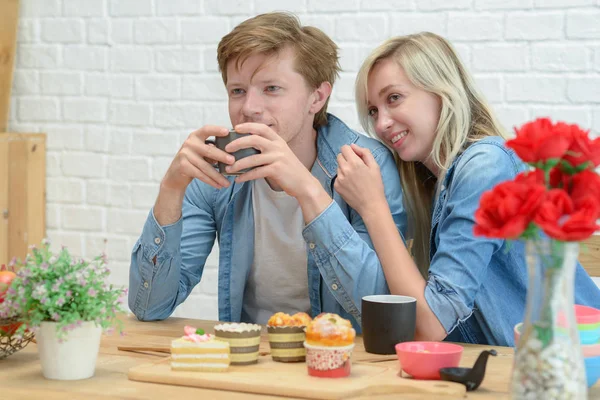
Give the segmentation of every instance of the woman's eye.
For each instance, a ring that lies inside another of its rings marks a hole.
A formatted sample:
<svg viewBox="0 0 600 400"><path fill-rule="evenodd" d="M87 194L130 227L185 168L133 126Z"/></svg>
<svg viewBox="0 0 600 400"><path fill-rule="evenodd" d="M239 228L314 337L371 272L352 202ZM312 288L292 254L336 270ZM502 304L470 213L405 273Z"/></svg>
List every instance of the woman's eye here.
<svg viewBox="0 0 600 400"><path fill-rule="evenodd" d="M245 93L244 92L244 90L239 88L235 88L231 90L231 92L233 95L237 95Z"/></svg>
<svg viewBox="0 0 600 400"><path fill-rule="evenodd" d="M392 94L388 96L388 102L391 103L396 101L400 99L401 99L402 96L399 94Z"/></svg>
<svg viewBox="0 0 600 400"><path fill-rule="evenodd" d="M376 108L372 108L368 110L368 114L370 117L374 117L376 115L377 111L377 109Z"/></svg>

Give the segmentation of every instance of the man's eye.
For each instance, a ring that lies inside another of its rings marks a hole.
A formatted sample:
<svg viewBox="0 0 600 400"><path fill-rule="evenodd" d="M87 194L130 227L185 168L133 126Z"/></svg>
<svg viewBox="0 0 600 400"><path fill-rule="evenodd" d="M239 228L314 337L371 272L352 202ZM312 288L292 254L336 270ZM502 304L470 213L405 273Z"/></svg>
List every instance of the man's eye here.
<svg viewBox="0 0 600 400"><path fill-rule="evenodd" d="M239 94L243 94L244 92L244 90L239 88L235 88L231 90L231 94L237 95Z"/></svg>
<svg viewBox="0 0 600 400"><path fill-rule="evenodd" d="M266 89L267 92L274 92L279 90L280 88L279 86L271 85L269 86L267 86Z"/></svg>

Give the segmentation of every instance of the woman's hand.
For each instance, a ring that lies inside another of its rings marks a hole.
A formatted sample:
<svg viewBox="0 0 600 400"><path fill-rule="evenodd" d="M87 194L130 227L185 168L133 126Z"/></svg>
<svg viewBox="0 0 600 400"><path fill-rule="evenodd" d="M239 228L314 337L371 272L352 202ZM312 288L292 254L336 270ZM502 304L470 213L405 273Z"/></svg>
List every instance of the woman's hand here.
<svg viewBox="0 0 600 400"><path fill-rule="evenodd" d="M345 145L341 149L341 153L337 155L338 166L337 177L334 184L334 189L342 196L344 200L365 219L365 213L371 210L375 211L381 207L389 208L385 196L384 187L379 166L369 150L353 144L350 146Z"/></svg>

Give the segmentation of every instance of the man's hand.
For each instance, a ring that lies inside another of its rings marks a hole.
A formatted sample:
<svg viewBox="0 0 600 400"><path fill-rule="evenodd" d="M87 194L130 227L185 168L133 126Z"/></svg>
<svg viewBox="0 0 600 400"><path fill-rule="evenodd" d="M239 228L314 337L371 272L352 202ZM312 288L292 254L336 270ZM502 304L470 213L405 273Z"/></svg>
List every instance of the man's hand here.
<svg viewBox="0 0 600 400"><path fill-rule="evenodd" d="M315 218L331 203L332 199L323 188L321 184L298 158L283 139L267 125L255 123L246 123L235 126L236 131L240 133L251 133L251 135L235 140L226 146L225 150L232 153L240 149L254 147L262 153L244 158L227 167L227 172L234 172L249 168L255 168L237 177L235 182L243 182L263 178L267 178L272 181L289 195L295 197L301 206L305 222L309 223Z"/></svg>
<svg viewBox="0 0 600 400"><path fill-rule="evenodd" d="M158 197L153 210L157 222L162 226L174 223L182 216L182 204L186 189L192 180L196 178L218 189L229 186L229 181L212 166L214 162L219 161L229 164L233 164L235 160L233 156L211 145L206 144L206 138L213 136L226 136L229 132L228 128L213 126L205 126L190 134L174 158L162 180Z"/></svg>
<svg viewBox="0 0 600 400"><path fill-rule="evenodd" d="M255 123L245 123L236 126L236 131L240 133L251 133L251 135L235 140L226 146L225 150L231 153L244 148L255 148L262 153L244 158L227 167L227 172L236 172L248 168L255 168L235 178L238 183L263 178L269 178L289 195L297 198L306 195L308 186L314 183L314 178L310 172L292 151L284 140L267 125Z"/></svg>
<svg viewBox="0 0 600 400"><path fill-rule="evenodd" d="M205 143L207 138L211 136L227 136L228 132L228 128L213 126L205 126L191 133L185 141L173 160L162 181L161 187L170 191L184 192L194 177L218 189L229 186L229 181L215 169L212 164L216 161L220 161L227 164L233 164L235 160L233 156L215 147Z"/></svg>

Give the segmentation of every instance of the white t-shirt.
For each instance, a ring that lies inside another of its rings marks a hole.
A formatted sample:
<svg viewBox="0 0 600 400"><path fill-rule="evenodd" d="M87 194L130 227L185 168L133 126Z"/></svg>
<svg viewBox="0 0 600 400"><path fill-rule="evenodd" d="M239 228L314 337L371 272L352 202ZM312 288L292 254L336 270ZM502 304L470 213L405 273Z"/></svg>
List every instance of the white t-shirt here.
<svg viewBox="0 0 600 400"><path fill-rule="evenodd" d="M273 191L265 179L253 180L252 195L255 231L253 264L246 284L242 312L242 320L265 325L272 314L280 311L292 314L300 311L310 313L310 301L308 295L307 256L306 245L302 233L305 224L300 206L297 200L283 191Z"/></svg>

